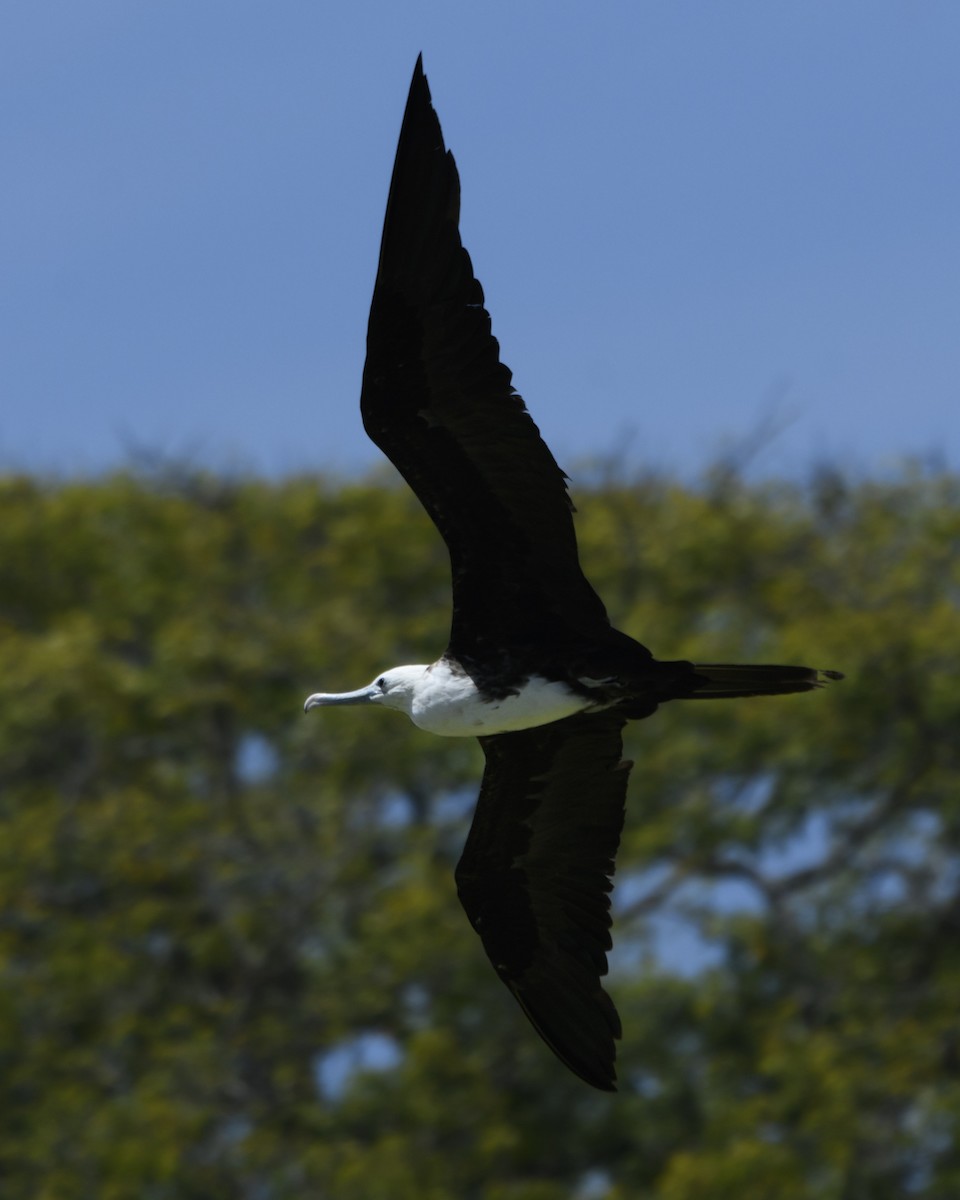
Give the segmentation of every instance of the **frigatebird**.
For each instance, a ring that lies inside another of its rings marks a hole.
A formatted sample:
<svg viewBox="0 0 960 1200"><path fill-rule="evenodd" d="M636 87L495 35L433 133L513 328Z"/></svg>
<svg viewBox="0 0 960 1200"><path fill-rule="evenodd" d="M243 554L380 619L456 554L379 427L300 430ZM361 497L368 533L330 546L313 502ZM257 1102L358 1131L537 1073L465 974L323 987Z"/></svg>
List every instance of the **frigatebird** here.
<svg viewBox="0 0 960 1200"><path fill-rule="evenodd" d="M355 692L310 695L304 706L375 704L404 711L419 728L442 736L478 736L486 763L475 815L455 876L460 900L494 967L545 1042L572 1071L598 1089L615 1090L615 1040L622 1035L619 1015L600 982L612 943L609 893L623 820L630 762L621 761L623 727L628 720L649 717L664 701L782 694L813 690L840 673L798 666L711 664L656 660L646 647L611 626L604 605L580 569L566 476L557 465L502 364L481 288L459 234L460 185L455 161L445 145L420 58L415 66L393 169L368 329L360 408L366 432L411 486L446 542L451 562L453 610L449 644L436 663L394 667Z"/></svg>

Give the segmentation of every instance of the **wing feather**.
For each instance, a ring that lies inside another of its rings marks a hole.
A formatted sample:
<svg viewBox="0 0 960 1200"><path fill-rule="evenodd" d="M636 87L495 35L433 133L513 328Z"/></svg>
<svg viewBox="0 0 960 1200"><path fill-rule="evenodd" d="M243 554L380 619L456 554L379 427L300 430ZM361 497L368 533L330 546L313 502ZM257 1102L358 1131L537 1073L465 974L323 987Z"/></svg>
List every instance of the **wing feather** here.
<svg viewBox="0 0 960 1200"><path fill-rule="evenodd" d="M546 726L481 739L487 762L474 820L456 874L459 897L495 968L544 1040L572 1071L599 1089L615 1090L615 1041L622 1033L618 1013L599 980L607 972L607 951L611 948L609 891L623 819L629 764L621 761L623 718L614 712L577 715Z"/></svg>
<svg viewBox="0 0 960 1200"><path fill-rule="evenodd" d="M448 545L453 571L454 609L450 651L462 661L491 641L506 647L571 634L597 637L610 630L604 606L581 572L566 480L511 383L511 371L501 363L482 289L459 235L460 179L452 156L446 149L419 59L405 111L389 195L369 324L361 406L366 432L392 461L426 508Z"/></svg>

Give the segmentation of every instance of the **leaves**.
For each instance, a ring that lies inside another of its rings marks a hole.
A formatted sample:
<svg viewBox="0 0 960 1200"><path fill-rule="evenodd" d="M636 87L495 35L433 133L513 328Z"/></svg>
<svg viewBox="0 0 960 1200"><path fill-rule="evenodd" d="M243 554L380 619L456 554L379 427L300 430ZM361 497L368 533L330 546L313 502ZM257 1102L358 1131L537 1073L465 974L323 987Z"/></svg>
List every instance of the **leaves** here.
<svg viewBox="0 0 960 1200"><path fill-rule="evenodd" d="M186 472L63 483L0 479L0 1175L11 1200L105 1197L444 1197L525 1200L575 1195L681 1200L745 1195L876 1200L953 1195L960 1183L960 740L960 479L908 469L897 479L857 482L823 471L805 487L749 486L720 473L696 489L658 480L611 480L577 500L584 565L618 625L670 659L796 661L846 671L846 681L809 696L671 705L630 729L626 753L636 760L618 866L611 983L625 1025L618 1096L592 1094L555 1063L502 990L456 902L453 877L482 768L476 744L426 737L393 713L334 710L305 718L299 708L309 691L356 687L393 663L430 660L444 648L450 621L446 551L408 493L379 483L222 479Z"/></svg>

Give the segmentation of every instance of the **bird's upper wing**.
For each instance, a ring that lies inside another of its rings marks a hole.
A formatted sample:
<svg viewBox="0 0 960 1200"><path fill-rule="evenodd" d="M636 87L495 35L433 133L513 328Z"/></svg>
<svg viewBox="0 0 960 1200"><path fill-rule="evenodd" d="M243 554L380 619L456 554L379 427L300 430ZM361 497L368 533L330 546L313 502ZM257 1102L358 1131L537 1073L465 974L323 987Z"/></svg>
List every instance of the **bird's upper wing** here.
<svg viewBox="0 0 960 1200"><path fill-rule="evenodd" d="M481 288L459 236L459 178L452 155L447 151L419 59L405 111L389 194L377 276L370 314L361 406L366 431L405 477L448 543L453 569L454 611L451 652L468 659L477 641L508 646L572 634L596 637L609 630L604 606L580 571L567 482L511 383L511 372L501 361Z"/></svg>
<svg viewBox="0 0 960 1200"><path fill-rule="evenodd" d="M610 947L609 891L623 819L629 764L621 761L623 718L611 711L578 715L545 726L480 739L486 756L486 768L474 819L456 874L460 899L495 968L544 1040L570 1069L594 1087L615 1091L615 1040L622 1033L618 1013L599 980L607 970L606 952Z"/></svg>

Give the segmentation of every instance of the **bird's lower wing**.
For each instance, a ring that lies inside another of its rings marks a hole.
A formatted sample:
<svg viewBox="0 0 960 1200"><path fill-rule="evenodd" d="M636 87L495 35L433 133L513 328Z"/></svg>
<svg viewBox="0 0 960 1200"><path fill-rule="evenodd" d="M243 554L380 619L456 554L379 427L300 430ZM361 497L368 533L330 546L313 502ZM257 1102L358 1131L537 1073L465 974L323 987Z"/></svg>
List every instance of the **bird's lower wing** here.
<svg viewBox="0 0 960 1200"><path fill-rule="evenodd" d="M623 718L612 712L576 715L550 725L480 739L486 756L486 768L473 824L456 872L459 897L494 966L544 1040L571 1070L597 1088L615 1091L615 1041L622 1033L618 1013L599 981L607 970L606 951L611 948L609 892L623 819L629 764L621 761Z"/></svg>

